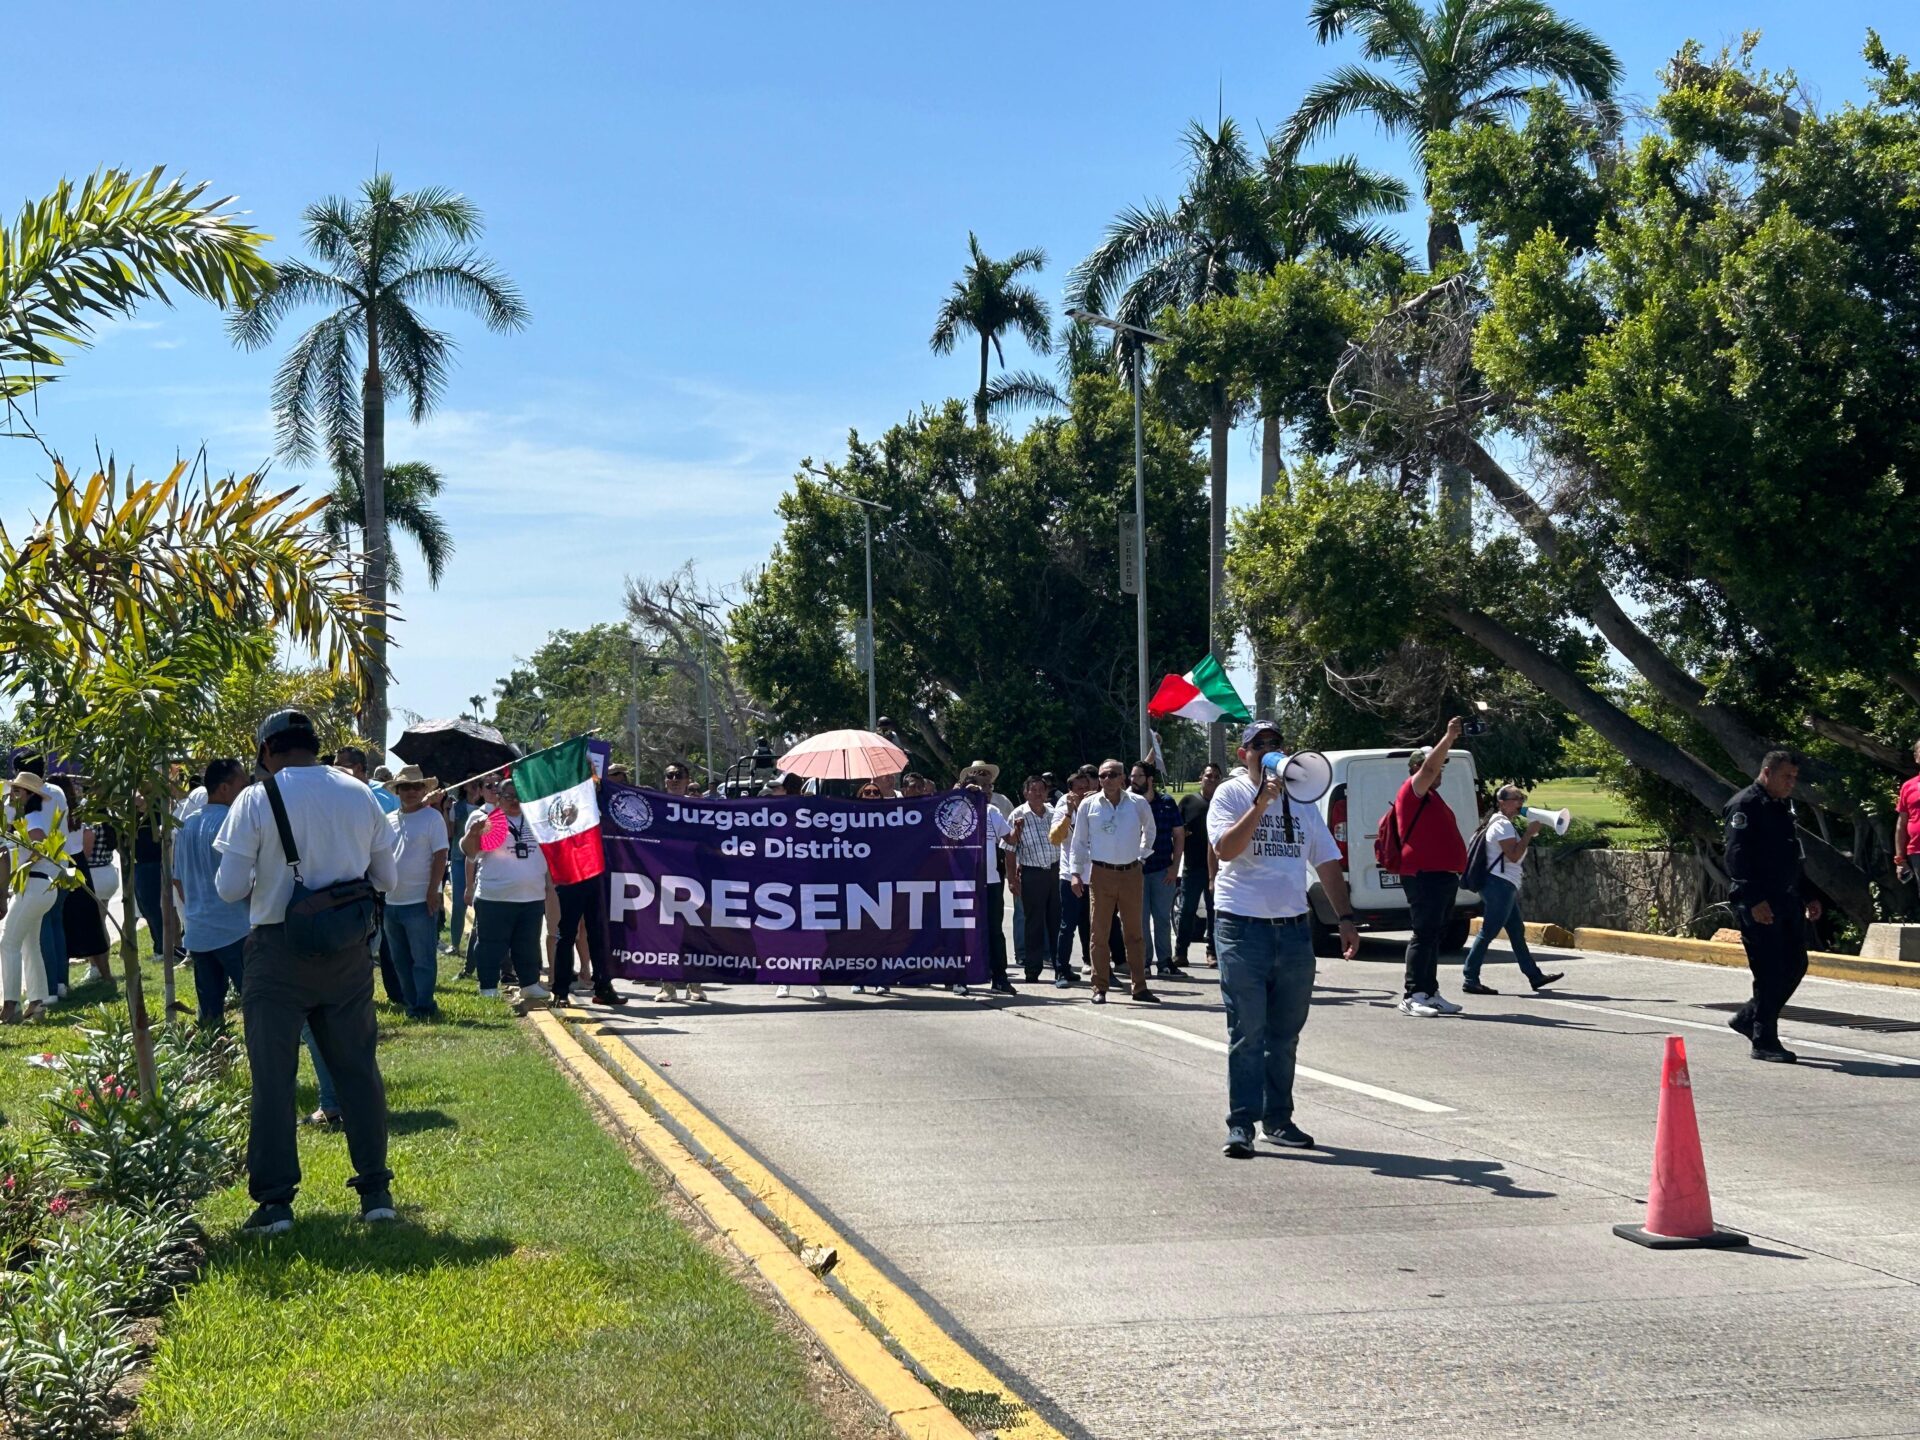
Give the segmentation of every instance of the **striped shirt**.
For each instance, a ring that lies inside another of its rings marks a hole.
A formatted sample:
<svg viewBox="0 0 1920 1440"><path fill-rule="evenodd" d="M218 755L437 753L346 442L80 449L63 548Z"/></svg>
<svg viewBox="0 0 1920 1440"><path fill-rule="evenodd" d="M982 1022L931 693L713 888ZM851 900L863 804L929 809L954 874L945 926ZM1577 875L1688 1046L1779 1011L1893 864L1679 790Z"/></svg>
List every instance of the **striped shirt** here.
<svg viewBox="0 0 1920 1440"><path fill-rule="evenodd" d="M1062 847L1049 840L1049 832L1053 819L1052 811L1044 808L1037 813L1027 804L1014 811L1012 819L1018 827L1019 841L1017 852L1017 864L1022 868L1050 868L1058 865Z"/></svg>

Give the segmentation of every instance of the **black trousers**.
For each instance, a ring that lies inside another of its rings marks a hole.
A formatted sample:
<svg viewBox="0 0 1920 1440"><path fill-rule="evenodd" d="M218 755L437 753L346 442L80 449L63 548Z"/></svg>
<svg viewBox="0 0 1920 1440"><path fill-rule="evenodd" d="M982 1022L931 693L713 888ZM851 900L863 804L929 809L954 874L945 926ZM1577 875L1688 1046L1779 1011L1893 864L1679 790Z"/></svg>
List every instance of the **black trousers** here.
<svg viewBox="0 0 1920 1440"><path fill-rule="evenodd" d="M384 991L388 1002L406 1009L408 1003L397 971L389 952L384 921L385 897L375 895L375 936L374 943Z"/></svg>
<svg viewBox="0 0 1920 1440"><path fill-rule="evenodd" d="M254 927L246 943L241 1000L251 1080L251 1103L247 1161L250 1194L257 1203L292 1203L301 1178L296 1138L296 1087L302 1027L310 1025L316 1046L331 1075L342 1114L348 1149L355 1174L347 1183L363 1193L386 1188L392 1177L387 1165L387 1110L385 1086L377 1064L372 962L367 941L321 955L293 951L286 943L284 925Z"/></svg>
<svg viewBox="0 0 1920 1440"><path fill-rule="evenodd" d="M571 985L574 973L574 954L580 923L585 922L589 962L594 992L599 993L611 990L607 876L603 874L555 887L559 906L558 945L554 961L554 995L563 1000Z"/></svg>
<svg viewBox="0 0 1920 1440"><path fill-rule="evenodd" d="M988 953L991 985L1004 986L1011 984L1008 974L1008 949L1004 930L1005 892L1004 879L984 885L983 892L986 901L985 915L988 931Z"/></svg>
<svg viewBox="0 0 1920 1440"><path fill-rule="evenodd" d="M1204 940L1208 955L1213 955L1214 906L1212 889L1207 884L1207 866L1204 859L1196 863L1190 860L1184 866L1181 878L1181 892L1177 902L1175 947L1174 952L1176 963L1185 964L1190 944L1197 938ZM1200 904L1204 898L1207 914L1203 921L1200 915Z"/></svg>
<svg viewBox="0 0 1920 1440"><path fill-rule="evenodd" d="M1055 955L1055 938L1060 928L1060 887L1057 867L1024 867L1020 870L1023 910L1026 978L1030 982L1039 981L1047 958ZM1056 961L1056 974L1064 974L1064 967Z"/></svg>
<svg viewBox="0 0 1920 1440"><path fill-rule="evenodd" d="M1735 1020L1750 1021L1754 1044L1778 1047L1777 1018L1804 978L1808 968L1808 945L1801 901L1790 897L1772 901L1773 922L1764 926L1754 921L1745 906L1735 908L1752 978L1752 998L1737 1014Z"/></svg>
<svg viewBox="0 0 1920 1440"><path fill-rule="evenodd" d="M1404 995L1426 994L1430 996L1438 992L1437 968L1443 934L1452 916L1460 876L1449 872L1427 871L1403 877L1403 886L1408 902L1412 932L1405 954Z"/></svg>

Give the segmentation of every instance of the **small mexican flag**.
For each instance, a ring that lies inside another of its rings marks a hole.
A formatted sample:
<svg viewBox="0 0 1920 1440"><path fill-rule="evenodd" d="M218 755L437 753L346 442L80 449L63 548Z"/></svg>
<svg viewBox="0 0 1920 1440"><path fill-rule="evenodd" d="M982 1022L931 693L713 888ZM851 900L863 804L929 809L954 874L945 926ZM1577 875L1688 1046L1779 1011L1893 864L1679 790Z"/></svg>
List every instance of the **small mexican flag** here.
<svg viewBox="0 0 1920 1440"><path fill-rule="evenodd" d="M599 812L587 742L585 736L525 758L513 765L513 779L519 799L544 854L555 884L566 884L594 877L605 870Z"/></svg>
<svg viewBox="0 0 1920 1440"><path fill-rule="evenodd" d="M1217 659L1209 654L1183 677L1165 676L1149 705L1149 715L1156 717L1174 715L1206 725L1222 718L1245 722L1252 718Z"/></svg>

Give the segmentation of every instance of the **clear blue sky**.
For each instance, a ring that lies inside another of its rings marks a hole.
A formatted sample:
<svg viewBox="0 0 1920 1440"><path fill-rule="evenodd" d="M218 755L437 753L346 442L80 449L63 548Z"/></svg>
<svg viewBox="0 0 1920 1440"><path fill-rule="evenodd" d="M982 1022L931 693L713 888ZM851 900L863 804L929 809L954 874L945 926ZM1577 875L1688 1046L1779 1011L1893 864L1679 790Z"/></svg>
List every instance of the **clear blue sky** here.
<svg viewBox="0 0 1920 1440"><path fill-rule="evenodd" d="M1250 127L1272 131L1313 80L1352 51L1314 45L1303 0L1258 4L667 6L341 3L318 8L250 4L29 6L11 18L19 95L9 107L0 202L6 209L105 162L140 169L163 163L237 195L283 254L297 249L300 208L323 194L348 192L379 163L404 186L439 182L470 194L489 221L483 245L521 284L534 316L526 334L496 338L457 313L444 320L462 348L444 410L424 427L391 426L388 456L438 464L460 553L438 593L412 560L392 698L396 709L455 714L552 630L616 618L625 575L665 573L686 560L725 583L765 556L778 532L774 507L801 457L838 453L849 427L873 434L925 402L969 391L972 360L928 352L934 309L964 260L969 227L995 255L1038 244L1051 258L1042 286L1056 302L1066 274L1121 205L1178 191L1182 125L1224 107ZM272 454L268 385L281 352L236 352L210 308L186 303L114 327L40 396L38 426L74 461L100 447L150 470L206 443L216 470L252 468ZM1795 68L1819 105L1858 95L1865 28L1875 23L1893 49L1920 50L1912 6L1576 0L1562 10L1599 30L1624 58L1629 97L1651 100L1659 66L1690 35L1715 48L1748 27L1764 30L1763 62ZM11 528L39 506L45 459L25 442L0 441L0 513ZM1406 152L1355 121L1335 144L1407 174ZM1234 444L1230 493L1236 507L1257 494L1258 453L1243 435ZM1155 656L1154 668L1183 669L1194 657Z"/></svg>

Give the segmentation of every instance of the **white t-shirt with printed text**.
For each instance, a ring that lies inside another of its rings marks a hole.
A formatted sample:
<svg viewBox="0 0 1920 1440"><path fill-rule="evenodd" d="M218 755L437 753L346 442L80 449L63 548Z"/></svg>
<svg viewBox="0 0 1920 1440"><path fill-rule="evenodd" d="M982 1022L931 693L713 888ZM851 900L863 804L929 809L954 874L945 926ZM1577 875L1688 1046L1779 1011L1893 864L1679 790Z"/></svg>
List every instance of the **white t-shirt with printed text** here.
<svg viewBox="0 0 1920 1440"><path fill-rule="evenodd" d="M1277 800L1268 807L1246 849L1236 859L1220 862L1215 883L1215 900L1219 913L1259 919L1287 918L1305 914L1309 908L1308 893L1318 865L1341 860L1340 851L1316 805L1298 803L1292 807L1293 841L1286 840L1282 802ZM1220 784L1207 811L1207 841L1212 846L1253 807L1258 788L1244 772Z"/></svg>
<svg viewBox="0 0 1920 1440"><path fill-rule="evenodd" d="M524 814L510 821L508 838L502 846L491 851L483 850L475 857L479 867L475 891L476 900L518 903L541 902L545 899L548 876L547 864L528 819ZM481 807L469 817L466 834L484 831L494 812L491 807Z"/></svg>

